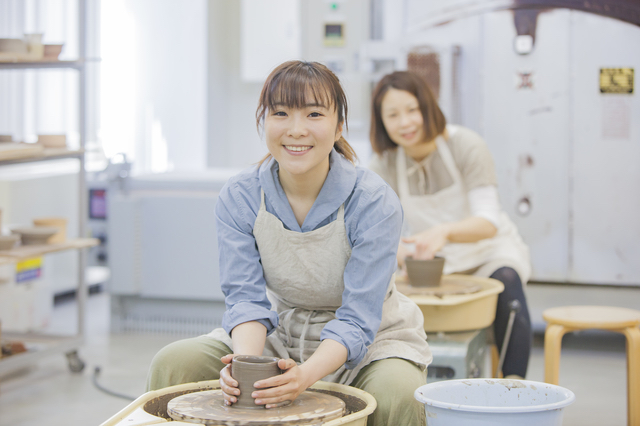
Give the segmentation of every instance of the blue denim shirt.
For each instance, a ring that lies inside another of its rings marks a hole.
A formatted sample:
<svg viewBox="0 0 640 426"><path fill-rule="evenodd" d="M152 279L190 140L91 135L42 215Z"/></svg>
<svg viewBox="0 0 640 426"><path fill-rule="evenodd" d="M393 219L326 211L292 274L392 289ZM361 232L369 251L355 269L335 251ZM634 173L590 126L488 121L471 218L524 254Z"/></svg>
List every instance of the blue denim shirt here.
<svg viewBox="0 0 640 426"><path fill-rule="evenodd" d="M330 171L317 198L300 228L278 178L278 164L272 157L259 166L253 166L228 181L221 191L215 210L220 258L220 283L225 296L226 311L223 317L223 327L229 335L234 327L247 321L257 321L266 326L269 335L277 327L278 317L266 296L266 284L253 231L261 200L260 190L264 190L266 210L280 219L286 229L298 232L308 232L324 226L336 220L340 205L345 204L345 225L352 252L344 271L344 289L341 306L336 312L336 319L327 323L321 334L321 340L329 338L343 344L348 350L347 368L353 368L363 359L380 326L383 303L391 276L396 268L396 255L402 228L402 209L396 193L377 175L369 170L356 167L333 149L330 158Z"/></svg>

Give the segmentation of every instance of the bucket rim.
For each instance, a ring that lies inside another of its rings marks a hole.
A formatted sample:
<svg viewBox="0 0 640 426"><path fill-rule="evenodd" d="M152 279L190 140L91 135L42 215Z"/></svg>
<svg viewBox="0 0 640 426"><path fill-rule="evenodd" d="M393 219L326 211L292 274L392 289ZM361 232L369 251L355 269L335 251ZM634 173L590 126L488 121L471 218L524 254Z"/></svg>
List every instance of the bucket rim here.
<svg viewBox="0 0 640 426"><path fill-rule="evenodd" d="M515 380L483 378L477 379L459 379L440 381L424 385L415 390L414 395L415 399L424 404L434 407L446 409L454 411L460 411L482 413L519 413L549 411L561 409L570 405L575 401L575 394L570 390L560 386L541 382L525 380ZM532 385L552 389L565 396L564 400L552 403L538 405L509 407L493 406L467 405L445 402L426 397L421 393L421 389L428 387L435 389L454 383L472 382L471 384L484 381L503 382L518 382L528 386Z"/></svg>

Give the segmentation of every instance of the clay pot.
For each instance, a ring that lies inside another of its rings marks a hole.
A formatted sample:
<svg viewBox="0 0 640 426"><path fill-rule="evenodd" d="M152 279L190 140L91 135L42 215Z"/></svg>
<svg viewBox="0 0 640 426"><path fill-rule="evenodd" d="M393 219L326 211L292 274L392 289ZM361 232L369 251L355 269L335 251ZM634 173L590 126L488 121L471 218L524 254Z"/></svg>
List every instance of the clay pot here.
<svg viewBox="0 0 640 426"><path fill-rule="evenodd" d="M43 145L46 148L66 148L66 134L47 134L45 135L38 135L38 143Z"/></svg>
<svg viewBox="0 0 640 426"><path fill-rule="evenodd" d="M429 260L417 260L409 257L405 259L406 269L410 284L417 287L434 287L440 285L445 259L441 257L436 257Z"/></svg>
<svg viewBox="0 0 640 426"><path fill-rule="evenodd" d="M230 407L245 408L263 409L265 405L255 405L255 399L250 395L258 389L253 386L255 382L282 374L282 372L277 365L279 358L275 357L259 356L239 355L234 357L231 366L231 375L238 383L238 387L241 393L237 398L237 402Z"/></svg>
<svg viewBox="0 0 640 426"><path fill-rule="evenodd" d="M33 223L35 227L51 227L59 229L54 235L48 238L47 243L52 244L63 243L66 241L66 237L67 219L62 217L44 217L33 219Z"/></svg>
<svg viewBox="0 0 640 426"><path fill-rule="evenodd" d="M20 240L20 236L18 235L0 235L0 250L10 250L15 247L19 240Z"/></svg>

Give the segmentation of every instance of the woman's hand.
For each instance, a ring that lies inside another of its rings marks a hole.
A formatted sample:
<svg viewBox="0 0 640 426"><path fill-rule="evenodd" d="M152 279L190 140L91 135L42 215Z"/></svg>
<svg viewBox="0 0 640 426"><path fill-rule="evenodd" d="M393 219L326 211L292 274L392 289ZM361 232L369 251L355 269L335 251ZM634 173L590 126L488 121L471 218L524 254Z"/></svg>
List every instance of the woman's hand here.
<svg viewBox="0 0 640 426"><path fill-rule="evenodd" d="M219 383L221 387L223 394L224 401L225 405L231 405L237 401L237 397L240 393L240 390L238 388L238 382L232 378L231 373L231 363L235 355L233 354L222 356L221 361L226 365L220 372L220 378Z"/></svg>
<svg viewBox="0 0 640 426"><path fill-rule="evenodd" d="M267 379L259 381L253 385L257 388L270 388L265 390L254 391L251 396L255 398L256 405L266 405L266 409L273 408L285 405L293 401L314 382L309 383L309 377L306 377L305 371L297 365L293 359L280 359L278 362L279 369L283 370L283 374Z"/></svg>
<svg viewBox="0 0 640 426"><path fill-rule="evenodd" d="M450 229L448 224L440 224L407 238L402 239L403 243L415 244L415 250L413 254L413 258L419 260L424 260L433 259L436 253L442 249L449 240Z"/></svg>

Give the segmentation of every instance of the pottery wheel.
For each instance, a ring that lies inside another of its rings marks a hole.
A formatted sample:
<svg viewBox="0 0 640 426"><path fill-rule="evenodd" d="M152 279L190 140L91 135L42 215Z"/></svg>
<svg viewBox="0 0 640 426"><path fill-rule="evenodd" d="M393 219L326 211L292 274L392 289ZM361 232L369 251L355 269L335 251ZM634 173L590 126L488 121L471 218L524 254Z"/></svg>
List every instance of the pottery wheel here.
<svg viewBox="0 0 640 426"><path fill-rule="evenodd" d="M468 282L459 276L453 277L443 276L439 286L427 287L418 287L410 285L408 281L398 278L396 281L397 290L406 295L431 295L439 297L447 295L455 295L475 293L482 290L482 286L479 284L470 280Z"/></svg>
<svg viewBox="0 0 640 426"><path fill-rule="evenodd" d="M168 402L167 412L173 419L193 423L209 425L255 426L262 425L296 425L317 424L329 421L343 416L345 411L345 404L343 400L337 397L323 393L311 391L306 391L301 394L289 405L284 407L268 409L262 408L237 408L224 405L222 390L214 390L191 393L179 396Z"/></svg>

